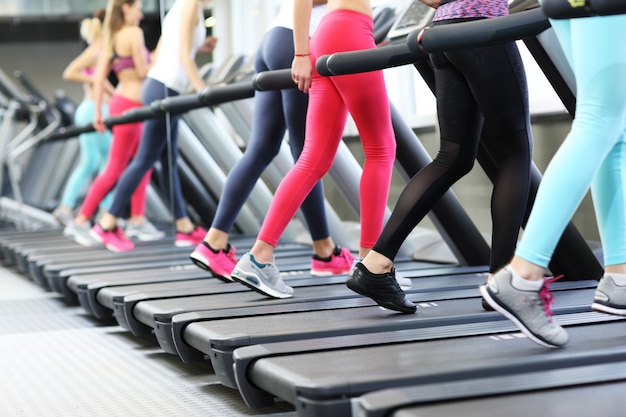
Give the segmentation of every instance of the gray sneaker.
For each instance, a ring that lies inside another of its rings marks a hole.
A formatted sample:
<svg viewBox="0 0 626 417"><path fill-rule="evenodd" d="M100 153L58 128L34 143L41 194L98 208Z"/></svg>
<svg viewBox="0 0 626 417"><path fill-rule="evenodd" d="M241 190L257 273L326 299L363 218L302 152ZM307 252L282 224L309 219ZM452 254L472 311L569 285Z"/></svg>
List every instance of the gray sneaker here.
<svg viewBox="0 0 626 417"><path fill-rule="evenodd" d="M272 263L265 264L261 266L257 263L252 254L248 252L244 254L235 267L231 276L234 280L262 294L275 298L289 298L293 296L293 289L284 283L277 267Z"/></svg>
<svg viewBox="0 0 626 417"><path fill-rule="evenodd" d="M142 223L138 225L138 224L127 222L124 231L126 236L130 238L135 238L141 241L152 241L162 239L165 237L165 233L157 228L147 220Z"/></svg>
<svg viewBox="0 0 626 417"><path fill-rule="evenodd" d="M52 213L56 220L63 226L67 225L73 220L74 216L73 212L70 208L63 206L58 206Z"/></svg>
<svg viewBox="0 0 626 417"><path fill-rule="evenodd" d="M86 223L82 225L77 225L75 221L71 220L65 227L63 231L63 235L73 240L82 245L88 247L103 246L93 238L90 234L91 227L90 223Z"/></svg>
<svg viewBox="0 0 626 417"><path fill-rule="evenodd" d="M543 346L554 348L563 347L569 340L567 332L554 321L550 307L552 297L547 284L553 280L546 279L542 288L539 292L518 290L512 286L512 273L506 269L502 269L485 284L479 287L482 296L492 307L516 324L521 331L533 341Z"/></svg>
<svg viewBox="0 0 626 417"><path fill-rule="evenodd" d="M598 285L594 297L594 302L591 308L597 311L620 316L626 316L626 286L620 286L616 284L613 278L609 275L604 275Z"/></svg>

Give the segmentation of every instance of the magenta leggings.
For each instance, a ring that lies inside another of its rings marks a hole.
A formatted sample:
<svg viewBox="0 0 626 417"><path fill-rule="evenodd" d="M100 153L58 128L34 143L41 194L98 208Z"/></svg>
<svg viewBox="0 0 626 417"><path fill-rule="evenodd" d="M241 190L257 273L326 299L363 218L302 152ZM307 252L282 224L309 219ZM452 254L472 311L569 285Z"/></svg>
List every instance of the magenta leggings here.
<svg viewBox="0 0 626 417"><path fill-rule="evenodd" d="M361 228L360 247L372 248L382 230L395 154L396 145L391 123L389 103L382 71L329 77L322 77L314 69L312 86L309 92L309 102L306 125L306 133L303 151L294 166L280 183L259 234L258 239L275 247L281 235L312 188L330 169L343 135L348 111L354 120L360 135L365 157L360 187L360 212ZM337 10L324 16L310 42L312 63L321 55L339 52L375 48L372 19L360 13L347 10Z"/></svg>
<svg viewBox="0 0 626 417"><path fill-rule="evenodd" d="M103 198L109 193L137 151L142 129L142 122L116 125L112 127L112 141L107 162L104 169L93 182L80 209L80 214L91 219ZM131 216L143 215L145 210L147 186L150 180L151 170L143 178L141 182L134 192L131 199ZM142 104L114 94L109 101L109 116L119 115L130 109L141 106Z"/></svg>

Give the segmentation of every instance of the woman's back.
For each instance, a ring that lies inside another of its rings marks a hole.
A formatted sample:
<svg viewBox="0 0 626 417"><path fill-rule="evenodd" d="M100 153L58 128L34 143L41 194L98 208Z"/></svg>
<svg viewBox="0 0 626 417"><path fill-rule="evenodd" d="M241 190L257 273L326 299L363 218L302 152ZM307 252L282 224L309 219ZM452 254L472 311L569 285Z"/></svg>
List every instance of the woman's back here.
<svg viewBox="0 0 626 417"><path fill-rule="evenodd" d="M137 101L141 101L141 91L144 80L146 76L149 63L149 52L145 47L143 39L143 32L138 26L125 26L118 31L114 36L113 43L113 55L111 63L111 67L116 73L118 80L118 84L116 89L116 93L133 100Z"/></svg>
<svg viewBox="0 0 626 417"><path fill-rule="evenodd" d="M372 17L372 8L369 0L328 0L327 5L327 12L340 9L347 10L353 10L364 14Z"/></svg>

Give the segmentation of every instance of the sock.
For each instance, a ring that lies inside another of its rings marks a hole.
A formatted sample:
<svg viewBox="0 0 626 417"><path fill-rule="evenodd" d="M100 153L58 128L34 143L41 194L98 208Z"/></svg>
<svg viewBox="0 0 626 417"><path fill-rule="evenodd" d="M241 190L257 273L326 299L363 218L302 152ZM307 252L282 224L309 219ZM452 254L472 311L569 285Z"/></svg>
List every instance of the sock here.
<svg viewBox="0 0 626 417"><path fill-rule="evenodd" d="M605 273L605 277L607 275L613 278L614 281L617 285L622 286L626 286L626 274L609 273Z"/></svg>
<svg viewBox="0 0 626 417"><path fill-rule="evenodd" d="M534 291L538 292L541 288L544 282L543 280L533 281L528 280L521 277L510 265L506 265L505 269L512 273L512 286L518 290L527 291Z"/></svg>

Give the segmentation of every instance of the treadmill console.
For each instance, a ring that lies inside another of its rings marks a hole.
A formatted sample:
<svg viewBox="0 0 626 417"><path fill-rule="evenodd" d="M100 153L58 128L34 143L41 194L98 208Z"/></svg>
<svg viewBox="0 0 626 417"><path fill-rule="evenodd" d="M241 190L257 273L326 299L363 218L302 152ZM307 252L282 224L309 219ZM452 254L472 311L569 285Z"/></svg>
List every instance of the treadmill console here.
<svg viewBox="0 0 626 417"><path fill-rule="evenodd" d="M389 31L387 37L392 40L405 36L414 30L426 27L431 21L435 13L435 9L424 4L417 0L412 0L410 4L399 14L399 16Z"/></svg>

